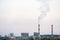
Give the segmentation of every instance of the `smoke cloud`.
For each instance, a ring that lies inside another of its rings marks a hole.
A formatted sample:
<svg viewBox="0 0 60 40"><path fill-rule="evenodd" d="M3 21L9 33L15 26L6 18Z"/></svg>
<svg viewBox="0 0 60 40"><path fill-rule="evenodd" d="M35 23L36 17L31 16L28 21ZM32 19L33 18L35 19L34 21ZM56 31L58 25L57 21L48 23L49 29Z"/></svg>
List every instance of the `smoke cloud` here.
<svg viewBox="0 0 60 40"><path fill-rule="evenodd" d="M44 4L40 7L40 13L41 11L40 17L39 15L38 20L40 20L44 18L47 14L48 10L49 12L49 7L47 3L45 2L48 0L42 0L40 1Z"/></svg>

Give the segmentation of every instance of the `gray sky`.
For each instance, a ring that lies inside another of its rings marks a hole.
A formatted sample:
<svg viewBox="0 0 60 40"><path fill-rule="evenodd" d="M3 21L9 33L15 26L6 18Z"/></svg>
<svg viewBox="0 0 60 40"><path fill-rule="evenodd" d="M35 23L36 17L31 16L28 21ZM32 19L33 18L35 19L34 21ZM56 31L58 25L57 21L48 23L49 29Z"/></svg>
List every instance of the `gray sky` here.
<svg viewBox="0 0 60 40"><path fill-rule="evenodd" d="M41 4L42 5L39 1L35 0L0 0L0 34L5 35L5 34L14 33L17 35L20 35L21 32L28 32L30 35L34 33L32 32L37 32L37 30L38 26L37 28L38 20L38 16L41 14L40 9ZM48 2L49 8L49 13L48 11L47 16L42 19L40 23L41 25L41 34L50 34L51 29L49 28L51 28L50 25L53 24L54 26L54 34L60 34L60 30L59 32L60 28L60 0L52 0L54 1L50 1Z"/></svg>

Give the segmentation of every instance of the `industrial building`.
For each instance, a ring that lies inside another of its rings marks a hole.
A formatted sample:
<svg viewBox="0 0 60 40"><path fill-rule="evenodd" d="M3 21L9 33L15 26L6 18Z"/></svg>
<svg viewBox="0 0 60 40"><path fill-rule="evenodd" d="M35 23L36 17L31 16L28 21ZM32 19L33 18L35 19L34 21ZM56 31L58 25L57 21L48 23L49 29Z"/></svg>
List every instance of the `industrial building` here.
<svg viewBox="0 0 60 40"><path fill-rule="evenodd" d="M21 40L29 40L29 34L27 33L21 33Z"/></svg>

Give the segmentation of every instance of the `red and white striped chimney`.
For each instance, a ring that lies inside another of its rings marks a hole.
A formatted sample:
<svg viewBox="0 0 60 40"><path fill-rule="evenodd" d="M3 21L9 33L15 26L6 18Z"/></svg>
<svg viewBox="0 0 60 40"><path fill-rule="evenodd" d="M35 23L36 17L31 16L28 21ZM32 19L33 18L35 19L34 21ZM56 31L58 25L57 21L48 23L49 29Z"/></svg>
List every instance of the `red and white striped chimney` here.
<svg viewBox="0 0 60 40"><path fill-rule="evenodd" d="M53 23L51 26L51 37L53 37Z"/></svg>
<svg viewBox="0 0 60 40"><path fill-rule="evenodd" d="M38 24L38 40L40 40L40 24Z"/></svg>

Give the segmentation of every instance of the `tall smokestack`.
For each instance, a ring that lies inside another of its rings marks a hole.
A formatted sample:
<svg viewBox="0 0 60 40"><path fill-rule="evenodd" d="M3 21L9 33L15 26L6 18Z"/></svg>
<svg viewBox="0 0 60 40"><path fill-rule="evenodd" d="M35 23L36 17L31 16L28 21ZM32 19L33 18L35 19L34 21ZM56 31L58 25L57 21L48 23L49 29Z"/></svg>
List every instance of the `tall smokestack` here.
<svg viewBox="0 0 60 40"><path fill-rule="evenodd" d="M40 40L40 24L38 24L38 40Z"/></svg>
<svg viewBox="0 0 60 40"><path fill-rule="evenodd" d="M51 26L51 37L53 37L53 23Z"/></svg>
<svg viewBox="0 0 60 40"><path fill-rule="evenodd" d="M38 40L41 40L40 31L40 20L44 18L47 14L48 11L49 13L49 6L47 2L47 0L39 0L41 1L43 5L40 7L40 11L41 13L39 17L38 18Z"/></svg>
<svg viewBox="0 0 60 40"><path fill-rule="evenodd" d="M38 18L38 40L41 40L40 33L40 15Z"/></svg>

